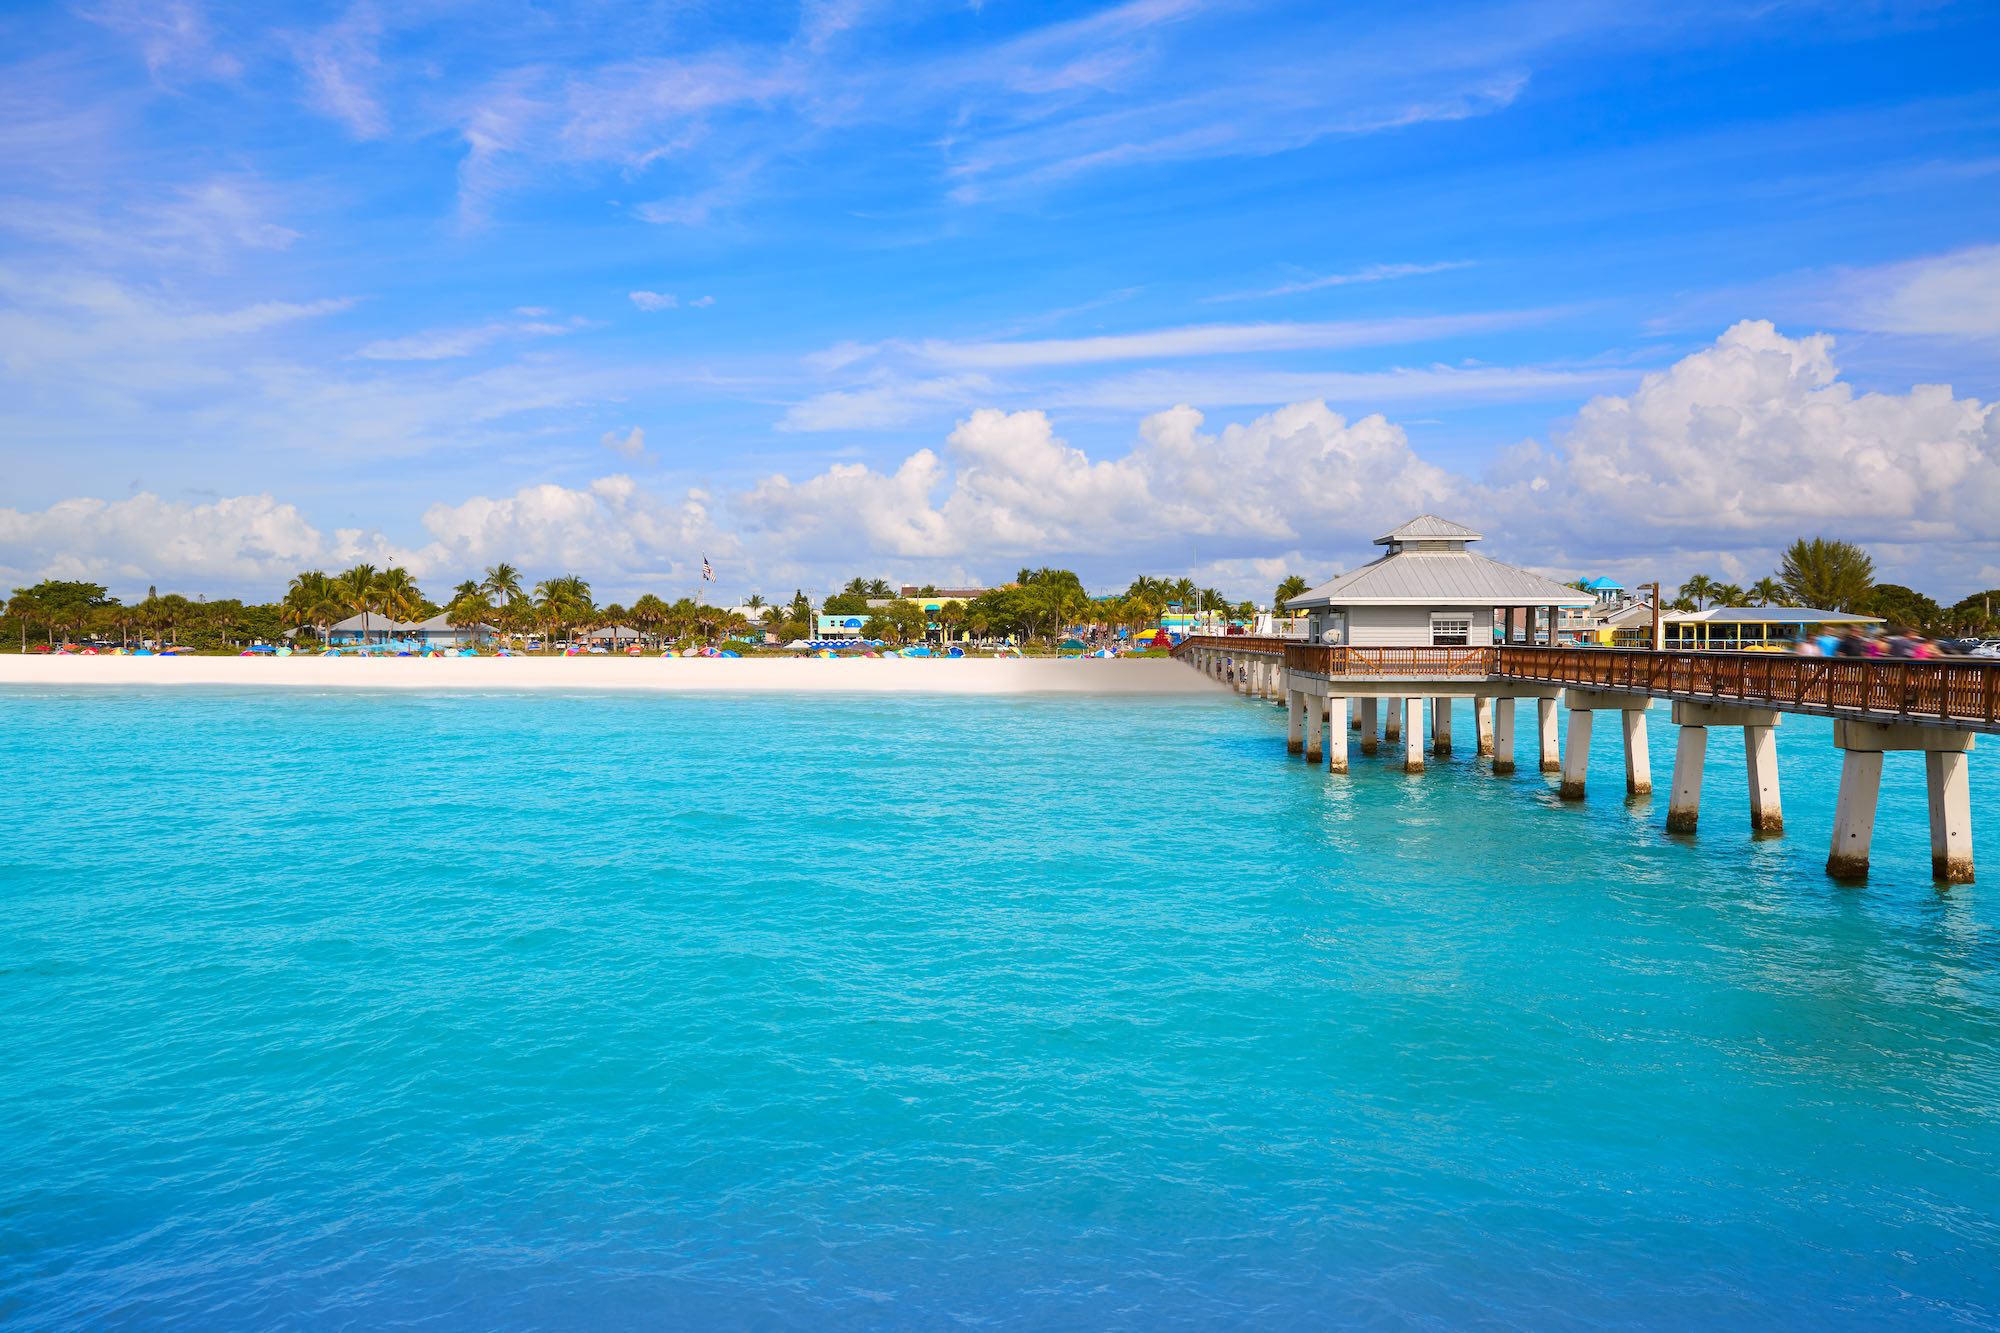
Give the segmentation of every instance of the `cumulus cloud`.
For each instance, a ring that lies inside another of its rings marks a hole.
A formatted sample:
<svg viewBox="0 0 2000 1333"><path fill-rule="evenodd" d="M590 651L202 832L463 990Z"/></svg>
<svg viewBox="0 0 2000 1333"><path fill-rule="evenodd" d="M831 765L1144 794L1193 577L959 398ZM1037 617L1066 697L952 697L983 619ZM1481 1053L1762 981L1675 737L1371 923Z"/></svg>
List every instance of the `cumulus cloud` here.
<svg viewBox="0 0 2000 1333"><path fill-rule="evenodd" d="M144 493L124 499L73 498L34 512L0 508L0 573L20 584L47 578L75 578L120 585L189 583L191 589L262 588L258 595L272 595L267 586L312 565L404 557L377 534L342 529L328 538L308 522L297 507L264 494L230 497L202 503L179 502Z"/></svg>
<svg viewBox="0 0 2000 1333"><path fill-rule="evenodd" d="M851 541L856 530L884 554L933 558L1009 557L1077 552L1145 551L1199 537L1217 547L1243 549L1372 534L1383 510L1445 504L1460 487L1449 474L1416 458L1403 431L1377 414L1352 422L1314 400L1209 434L1201 413L1183 405L1144 419L1136 443L1122 456L1095 460L1062 439L1044 412L975 411L947 439L944 454L921 448L890 472L844 462L797 483L781 475L764 479L745 498L744 511L766 526L777 541L809 550Z"/></svg>
<svg viewBox="0 0 2000 1333"><path fill-rule="evenodd" d="M995 578L1022 560L1072 564L1109 583L1143 569L1185 568L1197 547L1207 576L1235 592L1261 592L1279 568L1319 575L1370 555L1369 540L1391 522L1432 509L1486 530L1493 555L1556 573L1683 574L1697 567L1742 580L1765 572L1792 537L1824 534L1870 544L1887 575L1948 597L1991 584L2000 562L2000 409L1936 385L1865 394L1841 379L1830 337L1785 335L1766 322L1744 322L1626 392L1594 397L1546 441L1528 440L1501 452L1479 476L1422 458L1401 427L1379 414L1349 417L1314 399L1219 427L1185 404L1145 416L1124 448L1093 453L1069 441L1044 411L971 410L936 448L919 448L887 466L841 461L799 478L768 474L720 502L702 491L655 492L620 474L579 486L546 484L431 507L419 546L399 549L379 534L315 529L295 507L263 494L189 505L153 497L66 500L37 513L0 509L0 578L83 577L138 583L193 579L210 591L266 596L297 568L367 559L405 563L422 578L451 580L500 558L538 570L575 569L606 590L669 585L694 568L702 550L750 578L845 576L858 566ZM643 431L605 432L605 448L644 456Z"/></svg>
<svg viewBox="0 0 2000 1333"><path fill-rule="evenodd" d="M677 577L696 565L703 550L718 558L738 556L741 547L735 535L718 528L707 493L691 489L677 499L659 497L625 475L613 475L578 488L549 483L525 487L507 498L476 497L454 505L437 504L424 513L423 524L434 540L424 557L433 567L468 570L501 559L533 568L576 571L594 583L614 583L619 579Z"/></svg>
<svg viewBox="0 0 2000 1333"><path fill-rule="evenodd" d="M1590 399L1550 450L1530 449L1507 462L1511 485L1543 479L1568 523L1624 545L1647 539L1781 542L1806 531L1885 540L1991 543L2000 506L2000 420L1993 406L1955 396L1947 385L1917 385L1904 394L1860 393L1839 378L1831 336L1786 337L1767 321L1744 321L1666 370L1645 376L1635 393Z"/></svg>
<svg viewBox="0 0 2000 1333"><path fill-rule="evenodd" d="M1367 543L1385 524L1430 508L1467 519L1493 535L1494 553L1555 571L1693 558L1727 569L1723 553L1762 573L1795 535L1828 534L1878 544L1885 568L1912 578L1975 580L2000 557L2000 410L1937 385L1901 393L1862 393L1840 378L1829 336L1787 337L1767 322L1748 321L1623 394L1594 396L1548 441L1529 440L1499 452L1482 475L1440 467L1416 454L1402 428L1377 414L1352 420L1312 399L1215 431L1187 405L1146 416L1129 450L1097 459L1063 441L1045 413L973 410L939 450L921 449L886 470L845 462L802 480L770 476L751 490L740 508L804 557L863 545L886 557L982 563L1109 553L1134 564L1196 545L1222 570L1252 571L1276 553L1324 569L1367 555ZM892 411L895 403L850 399L829 407ZM1904 560L1924 560L1926 571L1901 571Z"/></svg>

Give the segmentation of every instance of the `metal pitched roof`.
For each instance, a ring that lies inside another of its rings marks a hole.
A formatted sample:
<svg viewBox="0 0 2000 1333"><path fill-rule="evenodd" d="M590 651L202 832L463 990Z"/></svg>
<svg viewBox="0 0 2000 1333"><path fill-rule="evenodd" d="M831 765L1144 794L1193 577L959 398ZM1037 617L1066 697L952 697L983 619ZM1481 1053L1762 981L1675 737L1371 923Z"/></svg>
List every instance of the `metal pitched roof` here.
<svg viewBox="0 0 2000 1333"><path fill-rule="evenodd" d="M1465 526L1432 514L1424 514L1410 520L1390 532L1374 539L1374 544L1381 545L1407 541L1438 540L1472 541L1481 539L1482 534Z"/></svg>
<svg viewBox="0 0 2000 1333"><path fill-rule="evenodd" d="M1823 624L1883 624L1882 618L1853 613L1809 608L1777 607L1713 607L1694 612L1668 612L1663 615L1664 623L1689 623L1734 624L1757 623L1800 625Z"/></svg>
<svg viewBox="0 0 2000 1333"><path fill-rule="evenodd" d="M411 629L411 625L379 613L369 612L366 616L366 630L371 633L376 631L397 632ZM364 627L362 614L358 613L329 626L329 631L360 632Z"/></svg>
<svg viewBox="0 0 2000 1333"><path fill-rule="evenodd" d="M1564 583L1463 550L1440 551L1394 551L1284 603L1290 609L1356 605L1411 605L1434 606L1469 605L1594 606L1597 598Z"/></svg>

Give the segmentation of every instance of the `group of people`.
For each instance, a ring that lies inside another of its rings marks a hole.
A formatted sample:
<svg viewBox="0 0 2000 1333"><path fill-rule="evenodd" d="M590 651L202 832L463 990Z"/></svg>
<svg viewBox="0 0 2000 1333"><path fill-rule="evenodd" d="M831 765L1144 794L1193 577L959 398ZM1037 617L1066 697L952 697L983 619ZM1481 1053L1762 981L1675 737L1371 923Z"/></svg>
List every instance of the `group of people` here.
<svg viewBox="0 0 2000 1333"><path fill-rule="evenodd" d="M1885 632L1872 627L1850 626L1840 630L1825 628L1817 635L1800 642L1799 655L1850 658L1928 660L1950 655L1945 646L1914 629L1898 626Z"/></svg>

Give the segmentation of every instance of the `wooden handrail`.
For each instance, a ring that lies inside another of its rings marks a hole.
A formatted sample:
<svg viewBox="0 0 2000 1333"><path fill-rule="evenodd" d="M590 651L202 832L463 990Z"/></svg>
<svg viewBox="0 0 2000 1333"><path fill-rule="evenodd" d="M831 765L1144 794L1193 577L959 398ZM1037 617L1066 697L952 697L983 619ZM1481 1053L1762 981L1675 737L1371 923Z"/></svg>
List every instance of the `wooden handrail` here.
<svg viewBox="0 0 2000 1333"><path fill-rule="evenodd" d="M1199 647L1246 653L1280 653L1287 669L1329 677L1397 677L1516 680L1640 692L1686 699L1701 699L1860 718L2000 729L2000 662L1953 658L1927 660L1799 657L1761 653L1509 646L1453 648L1332 646L1266 636L1203 636L1187 638L1173 650L1177 657Z"/></svg>

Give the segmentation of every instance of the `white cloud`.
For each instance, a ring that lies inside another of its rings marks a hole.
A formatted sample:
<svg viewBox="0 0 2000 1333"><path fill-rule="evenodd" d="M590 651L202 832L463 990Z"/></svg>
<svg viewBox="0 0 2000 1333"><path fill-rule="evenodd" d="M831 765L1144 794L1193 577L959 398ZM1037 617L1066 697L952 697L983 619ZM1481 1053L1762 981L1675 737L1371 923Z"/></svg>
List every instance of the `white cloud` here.
<svg viewBox="0 0 2000 1333"><path fill-rule="evenodd" d="M1503 311L1455 315L1406 317L1317 323L1286 322L1194 325L1090 337L976 342L924 341L913 350L923 359L939 364L995 369L1070 365L1150 358L1179 358L1312 349L1320 350L1407 343L1524 326L1551 318L1551 311Z"/></svg>
<svg viewBox="0 0 2000 1333"><path fill-rule="evenodd" d="M19 584L46 578L75 578L126 586L138 584L187 585L189 592L236 588L255 589L252 595L271 596L270 586L307 567L364 559L394 560L402 556L378 536L343 530L328 540L293 506L265 494L231 497L203 503L176 502L147 493L116 501L91 498L68 499L32 513L0 508L0 574Z"/></svg>
<svg viewBox="0 0 2000 1333"><path fill-rule="evenodd" d="M680 300L674 294L657 292L646 290L636 290L629 293L629 298L636 308L649 312L677 308Z"/></svg>
<svg viewBox="0 0 2000 1333"><path fill-rule="evenodd" d="M939 451L922 448L887 470L846 462L799 481L773 475L753 488L741 506L777 548L804 559L852 558L858 546L887 559L949 560L984 568L1022 557L1055 560L1110 554L1128 571L1199 548L1222 569L1261 570L1247 561L1280 559L1324 570L1360 558L1383 523L1429 509L1461 516L1492 534L1492 554L1552 570L1767 569L1794 536L1824 534L1875 545L1887 574L1949 595L1984 578L2000 556L2000 408L1922 384L1904 393L1860 393L1839 378L1828 336L1787 338L1765 322L1743 322L1628 393L1591 398L1549 444L1528 441L1502 452L1484 477L1444 469L1416 455L1402 429L1378 415L1352 421L1311 400L1211 433L1191 407L1149 415L1127 453L1095 459L1063 442L1042 412L973 411Z"/></svg>
<svg viewBox="0 0 2000 1333"><path fill-rule="evenodd" d="M521 321L498 321L463 328L428 330L398 338L371 341L355 353L363 359L383 361L432 361L465 357L503 340L518 337L548 337L565 335L580 326L578 321L561 324L532 319Z"/></svg>
<svg viewBox="0 0 2000 1333"><path fill-rule="evenodd" d="M607 586L621 579L679 577L698 565L703 550L713 557L735 559L742 548L734 535L717 528L706 493L690 489L677 500L658 498L627 476L613 475L579 489L555 484L530 485L505 498L474 497L456 505L435 505L422 516L435 542L425 558L434 567L465 571L501 559L529 568L580 573L595 585Z"/></svg>
<svg viewBox="0 0 2000 1333"><path fill-rule="evenodd" d="M1146 418L1130 452L1097 461L1060 439L1044 413L977 410L950 435L944 456L922 448L890 472L842 463L801 482L770 476L752 490L743 506L782 546L831 550L859 534L882 553L908 557L982 559L1119 551L1134 555L1197 537L1240 550L1308 539L1318 545L1378 525L1382 511L1442 504L1459 488L1455 478L1415 457L1403 432L1378 415L1352 422L1310 401L1208 435L1196 410L1181 406Z"/></svg>
<svg viewBox="0 0 2000 1333"><path fill-rule="evenodd" d="M224 79L233 78L242 70L238 59L216 48L204 10L192 0L106 0L92 8L80 10L80 15L136 42L150 73L158 80L183 72Z"/></svg>
<svg viewBox="0 0 2000 1333"><path fill-rule="evenodd" d="M635 426L622 436L617 431L607 431L602 434L600 442L604 447L629 459L637 460L646 457L645 440L643 429Z"/></svg>
<svg viewBox="0 0 2000 1333"><path fill-rule="evenodd" d="M1937 385L1917 385L1906 393L1858 393L1839 377L1830 336L1786 337L1765 321L1743 321L1667 370L1647 375L1633 394L1591 399L1549 449L1532 443L1512 451L1495 471L1489 504L1511 515L1515 536L1579 554L1706 548L1756 553L1757 564L1798 535L1826 535L1868 542L1921 543L1928 569L1909 573L1920 582L1973 561L1990 562L2000 537L2000 410ZM1550 514L1562 515L1560 527L1549 529Z"/></svg>
<svg viewBox="0 0 2000 1333"><path fill-rule="evenodd" d="M298 39L294 54L307 83L309 104L322 113L344 124L357 139L376 139L388 134L389 120L373 85L383 66L377 47L381 36L381 21L375 6L366 0L357 0L338 21Z"/></svg>
<svg viewBox="0 0 2000 1333"><path fill-rule="evenodd" d="M803 432L893 427L907 424L926 412L944 408L968 408L992 392L992 382L983 375L943 376L916 378L894 375L879 375L863 386L820 393L789 407L777 425L779 430Z"/></svg>
<svg viewBox="0 0 2000 1333"><path fill-rule="evenodd" d="M1900 334L1982 339L2000 338L2000 245L1989 245L1887 266L1851 276L1845 285L1845 317L1840 321L1852 328Z"/></svg>
<svg viewBox="0 0 2000 1333"><path fill-rule="evenodd" d="M1270 288L1211 296L1204 300L1210 303L1271 298L1357 284L1365 284L1433 274L1472 266L1472 261L1443 261L1445 262L1374 264L1354 271L1305 277Z"/></svg>

